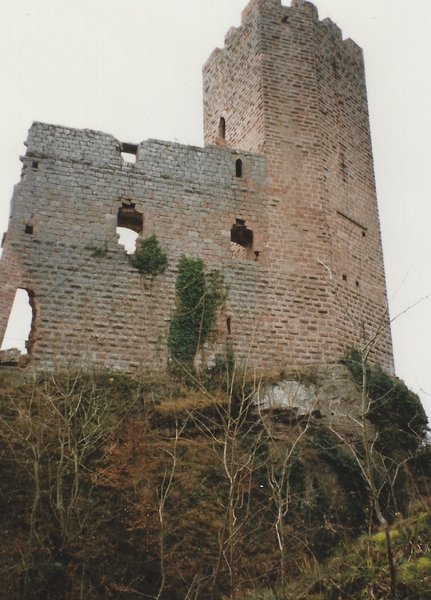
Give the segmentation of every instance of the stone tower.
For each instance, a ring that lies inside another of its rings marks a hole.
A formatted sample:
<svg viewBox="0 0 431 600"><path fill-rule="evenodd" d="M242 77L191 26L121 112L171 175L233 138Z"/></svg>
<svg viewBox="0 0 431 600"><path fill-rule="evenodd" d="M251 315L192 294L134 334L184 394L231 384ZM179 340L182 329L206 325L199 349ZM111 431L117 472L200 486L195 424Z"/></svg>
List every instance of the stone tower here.
<svg viewBox="0 0 431 600"><path fill-rule="evenodd" d="M243 13L241 27L228 31L224 49L216 49L204 67L204 111L205 149L151 140L132 145L100 132L36 123L30 129L21 180L15 189L0 267L0 336L2 340L17 287L27 289L33 310L33 322L28 344L30 364L39 369L75 364L129 371L145 368L163 368L168 360L167 338L170 320L175 307L175 284L180 256L201 257L208 270L219 269L223 274L230 291L211 346L205 349L209 361L230 342L238 359L260 369L337 362L350 347L369 345L371 359L392 373L393 363L375 186L362 52L352 40L343 41L340 29L329 20L319 21L316 7L302 0L293 0L290 7L282 6L280 0L251 0ZM128 227L144 238L155 234L168 257L168 270L150 281L135 270L118 241L116 226ZM123 161L124 154L133 155L133 163Z"/></svg>
<svg viewBox="0 0 431 600"><path fill-rule="evenodd" d="M362 50L351 39L343 40L341 31L329 18L319 22L316 6L304 0L292 0L291 7L282 6L280 0L252 0L243 12L241 26L228 31L223 50L215 49L203 70L205 144L219 144L267 156L267 206L261 229L261 260L267 270L268 284L263 328L274 341L273 358L286 353L308 360L327 361L339 355L347 345L370 342L377 360L389 370L393 369L391 339L388 321L386 289L376 195Z"/></svg>

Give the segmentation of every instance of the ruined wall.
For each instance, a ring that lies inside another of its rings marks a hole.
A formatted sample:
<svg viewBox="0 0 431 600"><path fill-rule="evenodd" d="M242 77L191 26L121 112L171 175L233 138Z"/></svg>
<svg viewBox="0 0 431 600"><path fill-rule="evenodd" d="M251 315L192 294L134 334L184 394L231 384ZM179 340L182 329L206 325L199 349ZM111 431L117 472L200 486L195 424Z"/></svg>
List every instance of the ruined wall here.
<svg viewBox="0 0 431 600"><path fill-rule="evenodd" d="M269 368L334 362L351 347L372 339L372 358L391 372L393 368L391 341L386 311L386 293L375 189L362 52L351 40L343 41L340 30L329 19L320 23L315 7L308 2L293 0L291 7L283 7L279 0L252 0L243 12L241 27L228 31L224 49L216 49L204 67L204 122L206 149L150 140L134 148L105 134L35 123L30 130L21 183L15 189L10 223L0 267L0 325L2 339L16 288L29 289L34 307L30 352L34 366L53 367L57 362L86 364L130 371L139 367L161 368L166 365L169 322L175 306L175 282L180 256L202 257L208 269L221 269L229 289L228 303L219 319L215 351L221 351L228 337L233 343L237 357L257 367ZM169 270L153 279L138 274L129 262L116 233L118 210L130 204L143 216L142 238L155 234L169 258ZM124 162L120 151L127 149L136 153L136 165ZM249 244L242 243L249 233Z"/></svg>
<svg viewBox="0 0 431 600"><path fill-rule="evenodd" d="M202 258L209 267L222 269L231 291L230 311L241 316L241 328L231 317L231 329L236 332L239 345L248 345L243 337L253 326L256 308L264 287L257 263L247 260L232 261L230 229L238 214L252 224L252 215L265 213L265 199L262 188L265 181L265 158L218 148L202 149L155 141L144 142L138 146L136 164L125 163L120 155L121 144L111 136L93 131L81 131L35 122L29 133L21 183L16 187L0 270L2 285L0 293L1 314L8 317L16 287L26 288L34 295L35 319L31 350L33 364L48 367L61 363L96 365L123 370L165 366L167 356L166 337L174 305L176 268L181 255ZM118 208L129 199L136 204L136 210L143 213L144 225L142 237L156 235L169 260L168 271L153 279L140 275L130 264L116 233ZM243 163L243 177L236 177L235 165L240 155ZM220 344L226 337L226 326L220 333ZM7 319L3 319L0 337L3 337ZM25 233L30 222L33 233Z"/></svg>

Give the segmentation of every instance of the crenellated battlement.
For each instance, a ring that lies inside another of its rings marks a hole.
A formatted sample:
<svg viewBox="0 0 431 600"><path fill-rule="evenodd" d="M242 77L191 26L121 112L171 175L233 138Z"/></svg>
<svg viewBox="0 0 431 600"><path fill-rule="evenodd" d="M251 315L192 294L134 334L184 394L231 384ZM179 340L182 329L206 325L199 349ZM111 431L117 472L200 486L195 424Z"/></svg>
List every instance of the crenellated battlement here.
<svg viewBox="0 0 431 600"><path fill-rule="evenodd" d="M280 28L288 28L292 19L296 21L299 20L312 26L317 26L322 33L327 36L335 43L342 44L349 53L352 58L358 61L363 61L362 49L351 39L343 39L342 31L335 22L328 18L319 21L318 10L314 5L306 0L292 0L290 6L283 5L280 0L251 0L241 14L241 27L231 27L226 34L224 40L224 49L216 48L210 56L204 66L203 71L206 72L206 65L210 64L213 60L220 59L220 54L227 48L235 44L236 40L241 38L244 33L244 27L246 29L256 22L258 15L265 15L270 17L274 24L280 22Z"/></svg>

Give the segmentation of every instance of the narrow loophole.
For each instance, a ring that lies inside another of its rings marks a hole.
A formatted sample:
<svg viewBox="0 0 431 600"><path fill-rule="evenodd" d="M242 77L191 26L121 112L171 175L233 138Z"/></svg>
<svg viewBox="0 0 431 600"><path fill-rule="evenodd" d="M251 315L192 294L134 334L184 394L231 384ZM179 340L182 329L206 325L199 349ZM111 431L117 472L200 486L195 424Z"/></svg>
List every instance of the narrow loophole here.
<svg viewBox="0 0 431 600"><path fill-rule="evenodd" d="M236 168L236 176L237 178L241 178L243 174L243 164L241 159L237 159L236 162L235 166Z"/></svg>
<svg viewBox="0 0 431 600"><path fill-rule="evenodd" d="M225 139L226 135L226 121L224 117L221 117L219 123L219 138L224 139Z"/></svg>

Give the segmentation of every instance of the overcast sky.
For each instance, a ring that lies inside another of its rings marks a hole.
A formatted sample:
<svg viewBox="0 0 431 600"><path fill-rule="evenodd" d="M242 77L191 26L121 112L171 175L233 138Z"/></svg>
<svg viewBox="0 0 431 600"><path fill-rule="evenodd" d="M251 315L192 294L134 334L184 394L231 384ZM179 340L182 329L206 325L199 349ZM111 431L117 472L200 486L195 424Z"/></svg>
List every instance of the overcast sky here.
<svg viewBox="0 0 431 600"><path fill-rule="evenodd" d="M149 137L202 146L201 67L215 46L223 46L224 35L232 25L238 26L246 0L1 0L0 9L0 234L6 230L12 189L19 180L21 164L18 159L25 151L23 144L32 121L37 120L75 127L103 130L123 141L138 142ZM391 315L397 374L419 393L431 416L431 368L429 346L431 335L431 200L429 192L431 169L431 0L314 0L321 19L329 17L342 29L345 38L350 37L364 48L377 184Z"/></svg>

